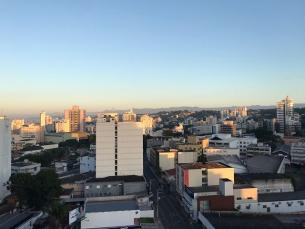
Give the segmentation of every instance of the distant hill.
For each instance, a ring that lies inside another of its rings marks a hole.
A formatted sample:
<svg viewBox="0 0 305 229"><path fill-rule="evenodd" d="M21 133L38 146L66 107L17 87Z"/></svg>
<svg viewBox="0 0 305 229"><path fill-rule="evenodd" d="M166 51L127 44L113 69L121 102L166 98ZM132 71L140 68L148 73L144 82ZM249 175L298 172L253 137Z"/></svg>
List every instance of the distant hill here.
<svg viewBox="0 0 305 229"><path fill-rule="evenodd" d="M134 113L139 114L150 114L157 113L163 111L169 112L171 111L186 110L191 111L212 110L217 110L217 111L225 109L233 109L240 106L237 106L223 107L207 108L193 107L184 106L180 107L158 108L135 108L133 109ZM7 116L12 119L17 118L22 118L26 120L38 120L40 119L38 115L36 114L29 115L25 115L19 114L21 115L15 115ZM87 112L87 116L91 116L92 117L96 116L100 112L115 112L119 114L123 114L130 109L126 109L124 110L108 110L92 112ZM250 106L245 106L249 109L255 109L253 110L262 109L273 109L277 107L274 105L264 106L256 105L252 105ZM59 117L64 118L64 113L60 112L55 112L51 113L46 113L49 115L54 118ZM298 103L300 104L295 104L295 108L301 108L305 107L305 103Z"/></svg>

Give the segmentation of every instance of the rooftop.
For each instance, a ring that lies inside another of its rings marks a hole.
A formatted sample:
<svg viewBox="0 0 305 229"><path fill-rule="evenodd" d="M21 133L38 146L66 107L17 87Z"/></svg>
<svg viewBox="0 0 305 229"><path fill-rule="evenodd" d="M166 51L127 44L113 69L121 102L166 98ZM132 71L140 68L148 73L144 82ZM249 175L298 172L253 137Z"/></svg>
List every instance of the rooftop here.
<svg viewBox="0 0 305 229"><path fill-rule="evenodd" d="M258 195L258 202L277 202L281 201L298 200L305 200L305 191L300 191L298 192L293 192L277 193L259 194Z"/></svg>
<svg viewBox="0 0 305 229"><path fill-rule="evenodd" d="M210 192L219 192L219 186L217 185L213 186L205 186L193 187L189 187L189 189L190 189L195 193Z"/></svg>
<svg viewBox="0 0 305 229"><path fill-rule="evenodd" d="M254 155L253 157L248 159L247 162L247 166L249 173L276 173L278 170L283 160L283 157L273 156L258 155Z"/></svg>
<svg viewBox="0 0 305 229"><path fill-rule="evenodd" d="M62 195L70 195L74 190L74 188L69 188L71 189L64 189L61 194Z"/></svg>
<svg viewBox="0 0 305 229"><path fill-rule="evenodd" d="M285 228L283 224L276 218L272 215L265 215L247 214L233 213L229 214L215 213L203 213L202 215L207 219L214 228L221 229L234 229L251 228L255 229L260 228L267 228L272 229Z"/></svg>
<svg viewBox="0 0 305 229"><path fill-rule="evenodd" d="M25 162L15 162L17 163L12 163L11 166L19 167L23 167L33 165L39 165L37 164L42 165L39 163Z"/></svg>
<svg viewBox="0 0 305 229"><path fill-rule="evenodd" d="M212 162L218 162L226 164L235 164L243 166L245 166L238 157L239 156L233 155L234 156L224 155L210 155L210 154L206 156L207 160L207 161Z"/></svg>
<svg viewBox="0 0 305 229"><path fill-rule="evenodd" d="M291 150L291 146L287 145L281 145L277 147L272 153L273 154L284 153L288 155L289 155Z"/></svg>
<svg viewBox="0 0 305 229"><path fill-rule="evenodd" d="M253 182L251 181L260 180L272 180L287 179L278 174L274 173L251 173L247 174L234 174L234 182L237 184L248 184Z"/></svg>
<svg viewBox="0 0 305 229"><path fill-rule="evenodd" d="M240 189L251 188L255 188L255 187L249 184L234 184L233 187L233 189Z"/></svg>
<svg viewBox="0 0 305 229"><path fill-rule="evenodd" d="M0 229L16 228L33 217L37 216L39 214L37 213L9 213L11 214L6 214L1 216L0 219Z"/></svg>
<svg viewBox="0 0 305 229"><path fill-rule="evenodd" d="M175 169L166 170L165 172L169 175L175 175L176 173L176 169L174 168Z"/></svg>
<svg viewBox="0 0 305 229"><path fill-rule="evenodd" d="M194 163L182 163L178 164L181 168L186 169L200 169L204 168L208 169L221 168L230 168L230 166L227 166L221 163L211 162L201 163L203 162L198 162Z"/></svg>
<svg viewBox="0 0 305 229"><path fill-rule="evenodd" d="M86 181L86 183L103 182L119 181L128 182L145 182L143 176L130 175L126 176L110 176L103 178L94 178Z"/></svg>
<svg viewBox="0 0 305 229"><path fill-rule="evenodd" d="M86 213L97 212L104 212L119 211L123 211L138 210L139 209L136 203L136 200L120 200L122 201L117 200L115 201L102 201L90 202L86 204Z"/></svg>

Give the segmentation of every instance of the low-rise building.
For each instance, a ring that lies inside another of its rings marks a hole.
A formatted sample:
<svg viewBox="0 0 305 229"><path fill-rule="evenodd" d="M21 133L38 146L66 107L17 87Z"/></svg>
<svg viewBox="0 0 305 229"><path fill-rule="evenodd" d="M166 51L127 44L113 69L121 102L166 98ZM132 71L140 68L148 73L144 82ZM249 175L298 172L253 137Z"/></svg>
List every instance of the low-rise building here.
<svg viewBox="0 0 305 229"><path fill-rule="evenodd" d="M94 155L90 155L92 156L86 156L80 157L80 174L90 172L92 172L96 170L96 156Z"/></svg>
<svg viewBox="0 0 305 229"><path fill-rule="evenodd" d="M295 143L292 143L291 150L291 163L296 164L304 165L305 163L305 140L300 141Z"/></svg>
<svg viewBox="0 0 305 229"><path fill-rule="evenodd" d="M208 162L216 162L224 164L233 168L234 168L234 173L248 173L248 169L246 168L245 164L239 157L235 155L231 156L227 155L207 155L206 158Z"/></svg>
<svg viewBox="0 0 305 229"><path fill-rule="evenodd" d="M257 143L259 144L250 144L247 146L246 147L246 154L243 153L245 152L241 152L242 155L248 157L252 157L254 155L271 155L271 147L269 145L261 143Z"/></svg>
<svg viewBox="0 0 305 229"><path fill-rule="evenodd" d="M129 195L134 193L145 192L147 191L145 179L141 176L131 175L127 176L113 176L102 178L95 178L87 180L85 184L85 188L84 191L85 197L93 197L112 196L116 196Z"/></svg>
<svg viewBox="0 0 305 229"><path fill-rule="evenodd" d="M24 162L15 162L11 164L11 174L26 173L30 173L31 175L35 175L40 171L41 165L40 163L35 163L31 162L26 159L25 158Z"/></svg>
<svg viewBox="0 0 305 229"><path fill-rule="evenodd" d="M247 168L250 174L251 173L280 173L284 174L285 172L285 157L279 156L270 156L258 155L254 155L254 156L248 159L247 160Z"/></svg>
<svg viewBox="0 0 305 229"><path fill-rule="evenodd" d="M33 154L42 152L44 149L43 147L34 145L32 146L28 146L20 150L21 153L25 155L29 154Z"/></svg>
<svg viewBox="0 0 305 229"><path fill-rule="evenodd" d="M216 155L231 156L235 156L240 157L240 152L238 148L230 148L214 147L203 148L203 154L205 154L207 156L212 155Z"/></svg>
<svg viewBox="0 0 305 229"><path fill-rule="evenodd" d="M278 174L272 173L250 173L246 174L235 174L234 178L235 180L235 184L249 184L257 188L257 191L259 194L268 193L293 192L294 191L294 187L293 186L290 178L286 178Z"/></svg>

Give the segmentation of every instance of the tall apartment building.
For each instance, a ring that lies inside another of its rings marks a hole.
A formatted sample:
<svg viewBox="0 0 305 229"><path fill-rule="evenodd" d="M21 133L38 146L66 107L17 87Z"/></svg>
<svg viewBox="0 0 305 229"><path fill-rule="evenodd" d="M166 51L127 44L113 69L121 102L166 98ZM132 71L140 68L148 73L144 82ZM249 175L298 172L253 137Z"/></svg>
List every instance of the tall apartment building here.
<svg viewBox="0 0 305 229"><path fill-rule="evenodd" d="M143 127L141 122L118 122L118 113L99 113L98 116L96 126L96 177L101 178L110 176L133 175L143 176Z"/></svg>
<svg viewBox="0 0 305 229"><path fill-rule="evenodd" d="M206 117L206 124L210 126L216 125L217 123L217 117L215 116L208 116L210 117Z"/></svg>
<svg viewBox="0 0 305 229"><path fill-rule="evenodd" d="M152 131L153 123L153 118L146 114L147 115L144 115L141 117L141 121L143 125L143 135L151 135Z"/></svg>
<svg viewBox="0 0 305 229"><path fill-rule="evenodd" d="M21 128L24 124L24 119L20 119L19 118L12 120L11 126L11 130L16 130L21 129Z"/></svg>
<svg viewBox="0 0 305 229"><path fill-rule="evenodd" d="M86 110L80 109L79 110L79 106L75 106L77 105L71 107L73 108L70 110L65 110L65 119L70 119L70 128L71 132L76 131L85 131L85 126Z"/></svg>
<svg viewBox="0 0 305 229"><path fill-rule="evenodd" d="M230 134L233 136L236 136L236 123L235 125L233 121L223 121L221 127L221 133Z"/></svg>
<svg viewBox="0 0 305 229"><path fill-rule="evenodd" d="M21 127L20 136L27 139L35 138L37 143L45 142L44 141L44 128L38 125L32 124L27 124L29 125L24 125Z"/></svg>
<svg viewBox="0 0 305 229"><path fill-rule="evenodd" d="M277 103L277 121L279 124L280 133L285 133L286 129L286 125L288 120L292 120L291 119L293 115L294 108L294 104L293 100L288 97L290 96L287 96L285 100L281 100L283 101Z"/></svg>
<svg viewBox="0 0 305 229"><path fill-rule="evenodd" d="M128 111L123 114L122 117L123 121L136 121L136 115L137 114L133 113L133 109L131 108L129 112Z"/></svg>
<svg viewBox="0 0 305 229"><path fill-rule="evenodd" d="M236 107L233 111L232 109L231 116L239 117L238 116L242 117L246 117L247 115L247 108L245 107Z"/></svg>
<svg viewBox="0 0 305 229"><path fill-rule="evenodd" d="M47 115L45 116L46 118L45 119L45 123L46 125L50 125L53 124L53 120L51 116Z"/></svg>
<svg viewBox="0 0 305 229"><path fill-rule="evenodd" d="M11 173L11 121L7 119L3 116L0 116L0 185L0 203L4 200L2 199L8 195L9 195L9 191L8 191L6 186L2 185L5 183L9 180Z"/></svg>
<svg viewBox="0 0 305 229"><path fill-rule="evenodd" d="M56 133L61 132L71 132L71 130L70 119L65 119L63 120L57 120L54 122L55 126Z"/></svg>
<svg viewBox="0 0 305 229"><path fill-rule="evenodd" d="M45 130L46 122L46 112L44 111L43 110L40 114L40 127L44 128L42 129Z"/></svg>
<svg viewBox="0 0 305 229"><path fill-rule="evenodd" d="M220 112L221 120L223 120L227 118L228 116L229 118L230 112L229 110L221 110Z"/></svg>

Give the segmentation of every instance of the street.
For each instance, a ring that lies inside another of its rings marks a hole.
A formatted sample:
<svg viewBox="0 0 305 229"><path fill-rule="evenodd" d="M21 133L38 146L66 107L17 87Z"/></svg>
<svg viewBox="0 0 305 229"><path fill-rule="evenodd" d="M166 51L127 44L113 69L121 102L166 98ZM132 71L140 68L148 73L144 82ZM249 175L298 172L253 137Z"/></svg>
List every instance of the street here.
<svg viewBox="0 0 305 229"><path fill-rule="evenodd" d="M151 183L151 190L153 194L153 199L155 212L155 216L157 216L157 190L159 190L159 218L161 221L164 229L168 229L172 228L183 229L189 228L196 229L203 228L190 218L187 214L177 197L170 192L167 185L164 185L163 191L162 189L156 176L145 159L144 160L144 174L145 178L150 186L150 180L154 180Z"/></svg>

